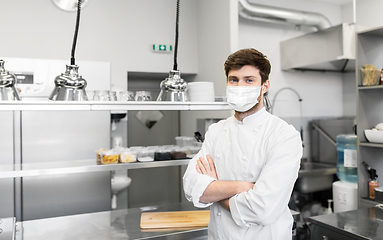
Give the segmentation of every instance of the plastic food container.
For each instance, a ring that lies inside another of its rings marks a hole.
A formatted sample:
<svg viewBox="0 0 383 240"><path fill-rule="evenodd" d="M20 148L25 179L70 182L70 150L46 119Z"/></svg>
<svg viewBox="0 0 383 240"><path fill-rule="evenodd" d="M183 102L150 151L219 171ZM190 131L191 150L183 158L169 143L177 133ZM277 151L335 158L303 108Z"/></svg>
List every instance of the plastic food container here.
<svg viewBox="0 0 383 240"><path fill-rule="evenodd" d="M192 158L200 151L201 147L193 146L191 147L190 148L190 153L187 154L188 159L189 158Z"/></svg>
<svg viewBox="0 0 383 240"><path fill-rule="evenodd" d="M170 150L166 149L160 149L156 151L154 156L154 160L157 161L171 160L171 157Z"/></svg>
<svg viewBox="0 0 383 240"><path fill-rule="evenodd" d="M119 153L115 151L111 150L106 151L100 152L101 159L101 163L104 164L117 164L119 160Z"/></svg>
<svg viewBox="0 0 383 240"><path fill-rule="evenodd" d="M120 152L120 162L123 163L136 162L137 158L137 152L129 149L127 149Z"/></svg>
<svg viewBox="0 0 383 240"><path fill-rule="evenodd" d="M175 160L180 159L186 159L187 157L188 152L190 152L189 148L185 147L181 148L177 148L173 149L170 153L171 157L171 159Z"/></svg>
<svg viewBox="0 0 383 240"><path fill-rule="evenodd" d="M137 160L141 162L146 162L153 161L154 159L154 150L146 148L142 148L137 151Z"/></svg>
<svg viewBox="0 0 383 240"><path fill-rule="evenodd" d="M373 65L366 65L362 68L360 68L361 75L362 81L362 85L365 86L379 85L381 80L381 70L376 69Z"/></svg>
<svg viewBox="0 0 383 240"><path fill-rule="evenodd" d="M182 136L179 136L175 137L175 138L177 145L181 147L186 146L193 146L193 143L197 142L196 141L194 137Z"/></svg>
<svg viewBox="0 0 383 240"><path fill-rule="evenodd" d="M178 136L176 137L175 138L176 142L177 146L178 146L182 147L183 145L183 140L184 136Z"/></svg>
<svg viewBox="0 0 383 240"><path fill-rule="evenodd" d="M100 149L96 151L96 155L97 163L101 163L101 157L100 153L104 151L107 151L107 149L100 148Z"/></svg>

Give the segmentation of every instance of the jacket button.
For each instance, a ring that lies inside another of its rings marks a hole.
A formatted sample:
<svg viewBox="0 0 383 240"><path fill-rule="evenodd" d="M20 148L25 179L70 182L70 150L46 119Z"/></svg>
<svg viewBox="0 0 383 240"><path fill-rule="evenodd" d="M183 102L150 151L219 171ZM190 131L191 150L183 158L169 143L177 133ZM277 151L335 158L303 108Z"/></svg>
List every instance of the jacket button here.
<svg viewBox="0 0 383 240"><path fill-rule="evenodd" d="M219 216L221 216L221 213L219 212L216 214Z"/></svg>

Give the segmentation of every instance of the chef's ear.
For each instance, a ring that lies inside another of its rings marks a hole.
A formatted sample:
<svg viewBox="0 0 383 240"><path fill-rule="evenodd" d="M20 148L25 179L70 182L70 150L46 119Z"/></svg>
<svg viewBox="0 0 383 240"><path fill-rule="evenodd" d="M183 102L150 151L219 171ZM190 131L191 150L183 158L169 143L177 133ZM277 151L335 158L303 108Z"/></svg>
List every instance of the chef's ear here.
<svg viewBox="0 0 383 240"><path fill-rule="evenodd" d="M268 93L268 91L270 87L270 82L271 81L267 80L262 84L261 91L262 89L262 94L265 94L267 91Z"/></svg>

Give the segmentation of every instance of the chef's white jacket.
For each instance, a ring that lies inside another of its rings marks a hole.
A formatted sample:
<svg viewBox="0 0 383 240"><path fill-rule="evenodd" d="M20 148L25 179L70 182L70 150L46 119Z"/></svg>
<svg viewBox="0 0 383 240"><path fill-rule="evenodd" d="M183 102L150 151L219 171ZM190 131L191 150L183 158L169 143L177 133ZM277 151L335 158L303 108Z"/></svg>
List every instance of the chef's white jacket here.
<svg viewBox="0 0 383 240"><path fill-rule="evenodd" d="M269 114L264 108L253 115L246 117L241 123L233 116L210 126L205 136L205 140L200 151L190 162L183 178L184 189L186 198L200 208L211 206L210 221L208 229L209 239L239 239L284 240L292 238L292 229L293 219L288 206L293 187L298 175L302 153L302 142L298 131L276 116ZM214 162L219 180L241 180L255 183L254 188L246 192L238 194L230 198L229 203L231 212L227 211L217 203L210 203L206 204L199 201L206 188L215 179L205 175L197 173L195 167L197 159L202 156L206 159L206 155L210 155Z"/></svg>

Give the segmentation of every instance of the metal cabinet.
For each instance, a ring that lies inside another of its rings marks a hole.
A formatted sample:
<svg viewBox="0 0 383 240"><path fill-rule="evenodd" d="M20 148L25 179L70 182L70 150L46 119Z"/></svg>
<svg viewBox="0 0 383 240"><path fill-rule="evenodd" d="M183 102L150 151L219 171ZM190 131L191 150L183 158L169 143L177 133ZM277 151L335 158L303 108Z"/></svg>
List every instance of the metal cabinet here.
<svg viewBox="0 0 383 240"><path fill-rule="evenodd" d="M325 240L329 239L340 240L357 240L380 239L383 234L383 226L380 224L383 218L383 210L376 207L369 208L365 208L349 211L332 214L315 216L310 218L311 226L311 240Z"/></svg>
<svg viewBox="0 0 383 240"><path fill-rule="evenodd" d="M339 239L346 240L356 240L356 238L351 238L353 237L346 236L338 232L328 229L324 227L319 226L315 224L313 224L311 228L311 240L341 240Z"/></svg>
<svg viewBox="0 0 383 240"><path fill-rule="evenodd" d="M14 138L14 115L13 111L4 111L0 113L0 119L2 126L2 130L0 136L0 149L1 155L0 160L0 164L10 165L14 163L14 150L13 146ZM9 217L14 216L14 179L0 179L1 199L1 206L9 206L7 207L0 207L0 216Z"/></svg>

